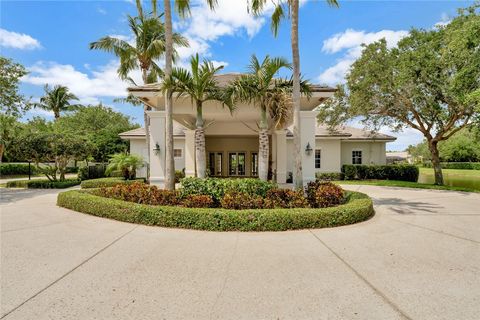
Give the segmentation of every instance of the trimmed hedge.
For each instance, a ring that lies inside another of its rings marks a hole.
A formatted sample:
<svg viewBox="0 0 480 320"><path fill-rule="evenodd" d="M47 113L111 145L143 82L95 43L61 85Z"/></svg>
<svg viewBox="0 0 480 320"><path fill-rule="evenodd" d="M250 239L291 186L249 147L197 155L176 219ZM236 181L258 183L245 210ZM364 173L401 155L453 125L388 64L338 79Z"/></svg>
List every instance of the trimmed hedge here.
<svg viewBox="0 0 480 320"><path fill-rule="evenodd" d="M81 188L83 189L98 188L103 188L112 187L119 184L133 184L131 183L146 181L142 178L141 178L134 180L126 180L122 178L118 177L112 177L108 178L103 178L87 180L83 180L81 183Z"/></svg>
<svg viewBox="0 0 480 320"><path fill-rule="evenodd" d="M2 163L0 166L0 174L1 176L14 175L28 175L29 173L29 165L27 164L13 163ZM31 164L31 174L34 175L37 173L36 168L34 164Z"/></svg>
<svg viewBox="0 0 480 320"><path fill-rule="evenodd" d="M419 174L419 170L417 166L413 165L342 165L342 171L345 180L364 180L368 179L387 180L409 181L413 182L417 182Z"/></svg>
<svg viewBox="0 0 480 320"><path fill-rule="evenodd" d="M279 231L299 229L331 227L352 224L369 219L374 213L372 201L367 195L356 192L347 192L346 203L336 207L324 208L266 209L233 210L217 208L191 208L167 206L153 206L138 204L97 196L86 190L74 190L60 193L57 199L57 205L62 207L97 216L133 223L166 227L216 231Z"/></svg>
<svg viewBox="0 0 480 320"><path fill-rule="evenodd" d="M32 180L24 180L10 181L6 183L6 188L18 188L41 189L60 189L72 187L80 184L80 180L76 179L66 179L63 181L51 181L47 179L36 179Z"/></svg>
<svg viewBox="0 0 480 320"><path fill-rule="evenodd" d="M317 180L327 181L344 180L344 173L340 172L316 172L315 176Z"/></svg>
<svg viewBox="0 0 480 320"><path fill-rule="evenodd" d="M442 162L440 166L444 169L456 169L475 170L480 170L480 162ZM429 168L433 168L432 163L424 163L423 166Z"/></svg>

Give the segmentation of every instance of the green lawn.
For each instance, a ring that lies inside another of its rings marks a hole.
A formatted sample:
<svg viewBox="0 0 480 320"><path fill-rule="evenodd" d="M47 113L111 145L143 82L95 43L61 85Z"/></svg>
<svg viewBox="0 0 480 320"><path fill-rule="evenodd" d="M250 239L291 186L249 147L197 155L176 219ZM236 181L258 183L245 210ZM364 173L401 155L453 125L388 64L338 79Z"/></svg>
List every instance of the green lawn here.
<svg viewBox="0 0 480 320"><path fill-rule="evenodd" d="M480 170L475 170L455 169L443 169L442 172L446 175L466 176L471 177L480 178ZM420 170L420 174L432 175L434 174L433 169L434 168L425 168L421 167Z"/></svg>
<svg viewBox="0 0 480 320"><path fill-rule="evenodd" d="M339 184L350 185L368 185L385 186L398 187L417 188L426 189L447 190L457 191L472 192L480 192L480 190L470 188L453 186L440 186L432 184L421 183L401 181L391 180L347 180L343 181L334 181Z"/></svg>

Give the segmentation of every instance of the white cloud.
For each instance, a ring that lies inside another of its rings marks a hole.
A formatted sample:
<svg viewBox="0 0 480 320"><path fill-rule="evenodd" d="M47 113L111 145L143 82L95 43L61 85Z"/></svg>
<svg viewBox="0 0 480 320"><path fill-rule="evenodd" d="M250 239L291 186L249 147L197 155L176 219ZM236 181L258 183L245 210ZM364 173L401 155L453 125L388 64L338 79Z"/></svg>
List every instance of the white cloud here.
<svg viewBox="0 0 480 320"><path fill-rule="evenodd" d="M446 13L442 13L440 21L435 24L434 26L435 28L439 28L443 27L447 25L451 22L451 17Z"/></svg>
<svg viewBox="0 0 480 320"><path fill-rule="evenodd" d="M18 49L22 49L27 50L41 48L40 42L32 37L26 34L19 33L10 31L0 28L0 47L4 47Z"/></svg>
<svg viewBox="0 0 480 320"><path fill-rule="evenodd" d="M321 83L332 85L343 82L345 76L353 62L360 57L362 50L362 44L369 44L379 40L385 38L389 47L395 46L399 40L406 36L408 32L404 30L395 31L391 30L383 30L376 32L372 32L368 33L364 31L359 31L351 29L345 31L334 35L323 42L322 51L328 54L343 53L334 66L328 68L319 75L318 80Z"/></svg>
<svg viewBox="0 0 480 320"><path fill-rule="evenodd" d="M126 89L129 84L119 79L117 72L118 62L113 61L94 70L89 70L88 74L75 69L72 65L65 65L52 62L38 62L28 68L29 74L22 79L23 82L35 85L58 85L56 84L67 86L73 93L79 97L81 103L88 104L95 104L100 102L99 97L125 97L127 94ZM134 79L140 79L140 72L133 72Z"/></svg>
<svg viewBox="0 0 480 320"><path fill-rule="evenodd" d="M98 13L102 15L106 15L107 13L108 12L104 9L100 7L98 7L97 10Z"/></svg>

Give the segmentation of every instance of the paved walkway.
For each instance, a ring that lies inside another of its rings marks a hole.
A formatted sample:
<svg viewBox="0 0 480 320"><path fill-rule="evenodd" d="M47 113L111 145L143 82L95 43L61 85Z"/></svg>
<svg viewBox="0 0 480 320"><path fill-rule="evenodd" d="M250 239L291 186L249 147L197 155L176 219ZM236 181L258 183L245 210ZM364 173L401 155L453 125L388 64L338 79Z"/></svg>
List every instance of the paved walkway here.
<svg viewBox="0 0 480 320"><path fill-rule="evenodd" d="M0 189L2 197L1 220L1 318L12 319L383 319L480 319L480 194L365 186L346 186L370 194L375 200L377 215L368 222L339 228L271 233L218 233L139 226L94 217L55 207L56 191L20 190Z"/></svg>

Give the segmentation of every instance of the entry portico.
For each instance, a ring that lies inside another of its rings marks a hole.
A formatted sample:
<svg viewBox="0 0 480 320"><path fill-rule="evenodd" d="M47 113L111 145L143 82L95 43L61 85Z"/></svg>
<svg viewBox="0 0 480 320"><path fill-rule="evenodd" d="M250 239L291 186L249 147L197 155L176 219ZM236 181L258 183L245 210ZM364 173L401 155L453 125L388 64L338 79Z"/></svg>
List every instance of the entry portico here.
<svg viewBox="0 0 480 320"><path fill-rule="evenodd" d="M258 154L259 146L257 124L259 117L259 109L250 104L238 103L233 112L218 102L204 102L203 115L206 125L205 133L206 139L207 173L212 176L254 177L258 175ZM366 149L363 158L368 158L369 163L385 163L385 142L394 141L393 137L378 134L369 136L367 132L360 130L354 135L345 128L333 133L317 125L315 109L326 99L332 96L336 89L314 85L312 98L302 97L300 117L301 128L300 132L302 169L304 182L315 180L315 172L339 172L343 161L342 141L354 137L361 145L355 144L356 149ZM131 140L131 153L143 155L146 159L150 152L150 179L152 184L163 185L165 178L165 123L164 99L157 84L136 87L129 88L129 92L151 106L153 110L148 112L150 123L150 150L146 150L145 134L142 128L120 134L121 138ZM196 111L189 97L174 98L173 103L175 170L184 170L186 176L195 176L195 151L194 128ZM294 162L293 136L291 128L277 129L271 123L269 134L269 176L280 184L291 180ZM218 84L225 85L239 74L225 74L217 76Z"/></svg>

